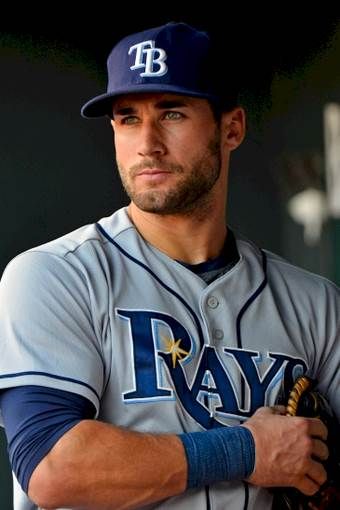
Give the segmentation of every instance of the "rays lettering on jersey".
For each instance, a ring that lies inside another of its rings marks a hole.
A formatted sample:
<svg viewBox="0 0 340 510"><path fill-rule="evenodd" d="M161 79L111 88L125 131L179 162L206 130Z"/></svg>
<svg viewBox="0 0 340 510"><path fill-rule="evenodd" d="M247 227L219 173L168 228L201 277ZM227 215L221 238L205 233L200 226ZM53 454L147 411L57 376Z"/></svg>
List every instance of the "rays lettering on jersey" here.
<svg viewBox="0 0 340 510"><path fill-rule="evenodd" d="M245 419L252 415L259 406L268 405L269 391L277 386L283 378L290 387L297 374L306 371L306 365L303 360L280 353L269 352L264 360L258 352L227 347L218 353L214 346L205 345L198 353L195 343L184 326L172 316L163 313L152 311L117 309L116 313L126 324L130 332L134 388L123 394L123 402L128 403L175 399L174 389L184 408L196 421L206 428L219 425L227 418ZM245 386L248 396L243 406L239 397L241 380ZM165 366L170 377L164 377ZM262 364L267 368L263 371L259 370Z"/></svg>

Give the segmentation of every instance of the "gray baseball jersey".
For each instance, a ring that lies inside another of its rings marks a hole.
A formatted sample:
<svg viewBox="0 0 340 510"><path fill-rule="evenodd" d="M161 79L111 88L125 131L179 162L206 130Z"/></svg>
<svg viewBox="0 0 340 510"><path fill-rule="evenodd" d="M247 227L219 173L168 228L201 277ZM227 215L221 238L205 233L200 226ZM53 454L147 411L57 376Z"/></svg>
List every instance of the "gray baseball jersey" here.
<svg viewBox="0 0 340 510"><path fill-rule="evenodd" d="M320 380L320 390L327 395L334 409L339 410L339 372L340 290L327 280L295 267L271 253L261 251L247 240L236 240L240 258L232 269L208 285L198 276L144 241L130 222L126 209L122 209L97 224L83 227L61 238L19 255L7 267L0 286L0 388L33 384L68 390L89 398L96 407L98 419L134 430L176 433L205 430L217 425L236 425L250 417L258 407L274 404L283 379L289 384L302 372ZM271 509L272 498L269 491L243 483L217 483L201 490L191 490L152 507L166 509ZM20 494L16 510L26 508Z"/></svg>

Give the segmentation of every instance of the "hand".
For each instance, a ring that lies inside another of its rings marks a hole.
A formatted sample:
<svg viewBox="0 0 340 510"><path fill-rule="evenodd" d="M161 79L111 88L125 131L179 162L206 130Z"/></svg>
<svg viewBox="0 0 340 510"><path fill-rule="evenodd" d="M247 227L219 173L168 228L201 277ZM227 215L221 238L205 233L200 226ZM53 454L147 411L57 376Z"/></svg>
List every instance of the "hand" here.
<svg viewBox="0 0 340 510"><path fill-rule="evenodd" d="M328 456L328 448L324 442L327 438L327 428L318 418L291 417L282 415L285 411L284 406L260 407L249 420L242 425L251 430L255 443L255 468L248 480L252 484L263 487L288 486L297 488L306 495L313 495L326 480L327 474L320 460L325 460Z"/></svg>

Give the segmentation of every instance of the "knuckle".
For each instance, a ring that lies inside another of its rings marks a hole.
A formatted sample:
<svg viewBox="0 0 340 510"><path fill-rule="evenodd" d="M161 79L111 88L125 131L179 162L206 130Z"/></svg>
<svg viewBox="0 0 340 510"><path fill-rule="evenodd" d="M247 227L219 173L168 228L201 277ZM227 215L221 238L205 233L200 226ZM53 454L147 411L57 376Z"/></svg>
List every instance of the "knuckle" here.
<svg viewBox="0 0 340 510"><path fill-rule="evenodd" d="M305 439L305 453L309 458L312 455L313 451L313 443L312 438L309 437Z"/></svg>
<svg viewBox="0 0 340 510"><path fill-rule="evenodd" d="M320 419L320 418L315 417L313 418L309 418L310 426L313 427L311 426L315 427L316 426L320 428L320 429L324 429L325 427L323 423Z"/></svg>
<svg viewBox="0 0 340 510"><path fill-rule="evenodd" d="M310 462L307 456L302 458L301 459L299 466L299 471L300 473L304 473L308 472L309 466L310 466Z"/></svg>
<svg viewBox="0 0 340 510"><path fill-rule="evenodd" d="M297 434L299 437L308 435L310 430L310 424L307 418L301 417L296 417L294 423L295 430Z"/></svg>
<svg viewBox="0 0 340 510"><path fill-rule="evenodd" d="M306 459L310 457L312 453L313 449L313 443L312 438L308 436L304 436L301 440L300 443L303 457Z"/></svg>

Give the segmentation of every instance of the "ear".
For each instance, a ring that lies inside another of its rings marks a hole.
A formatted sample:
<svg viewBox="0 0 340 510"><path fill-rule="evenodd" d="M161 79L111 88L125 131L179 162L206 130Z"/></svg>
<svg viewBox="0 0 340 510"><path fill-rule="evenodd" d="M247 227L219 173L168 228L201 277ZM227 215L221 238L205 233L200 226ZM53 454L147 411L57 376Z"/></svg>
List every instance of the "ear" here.
<svg viewBox="0 0 340 510"><path fill-rule="evenodd" d="M231 151L237 148L242 142L245 136L246 128L246 121L245 112L242 107L237 107L232 110L228 112L222 113L221 124L221 131L223 146Z"/></svg>

